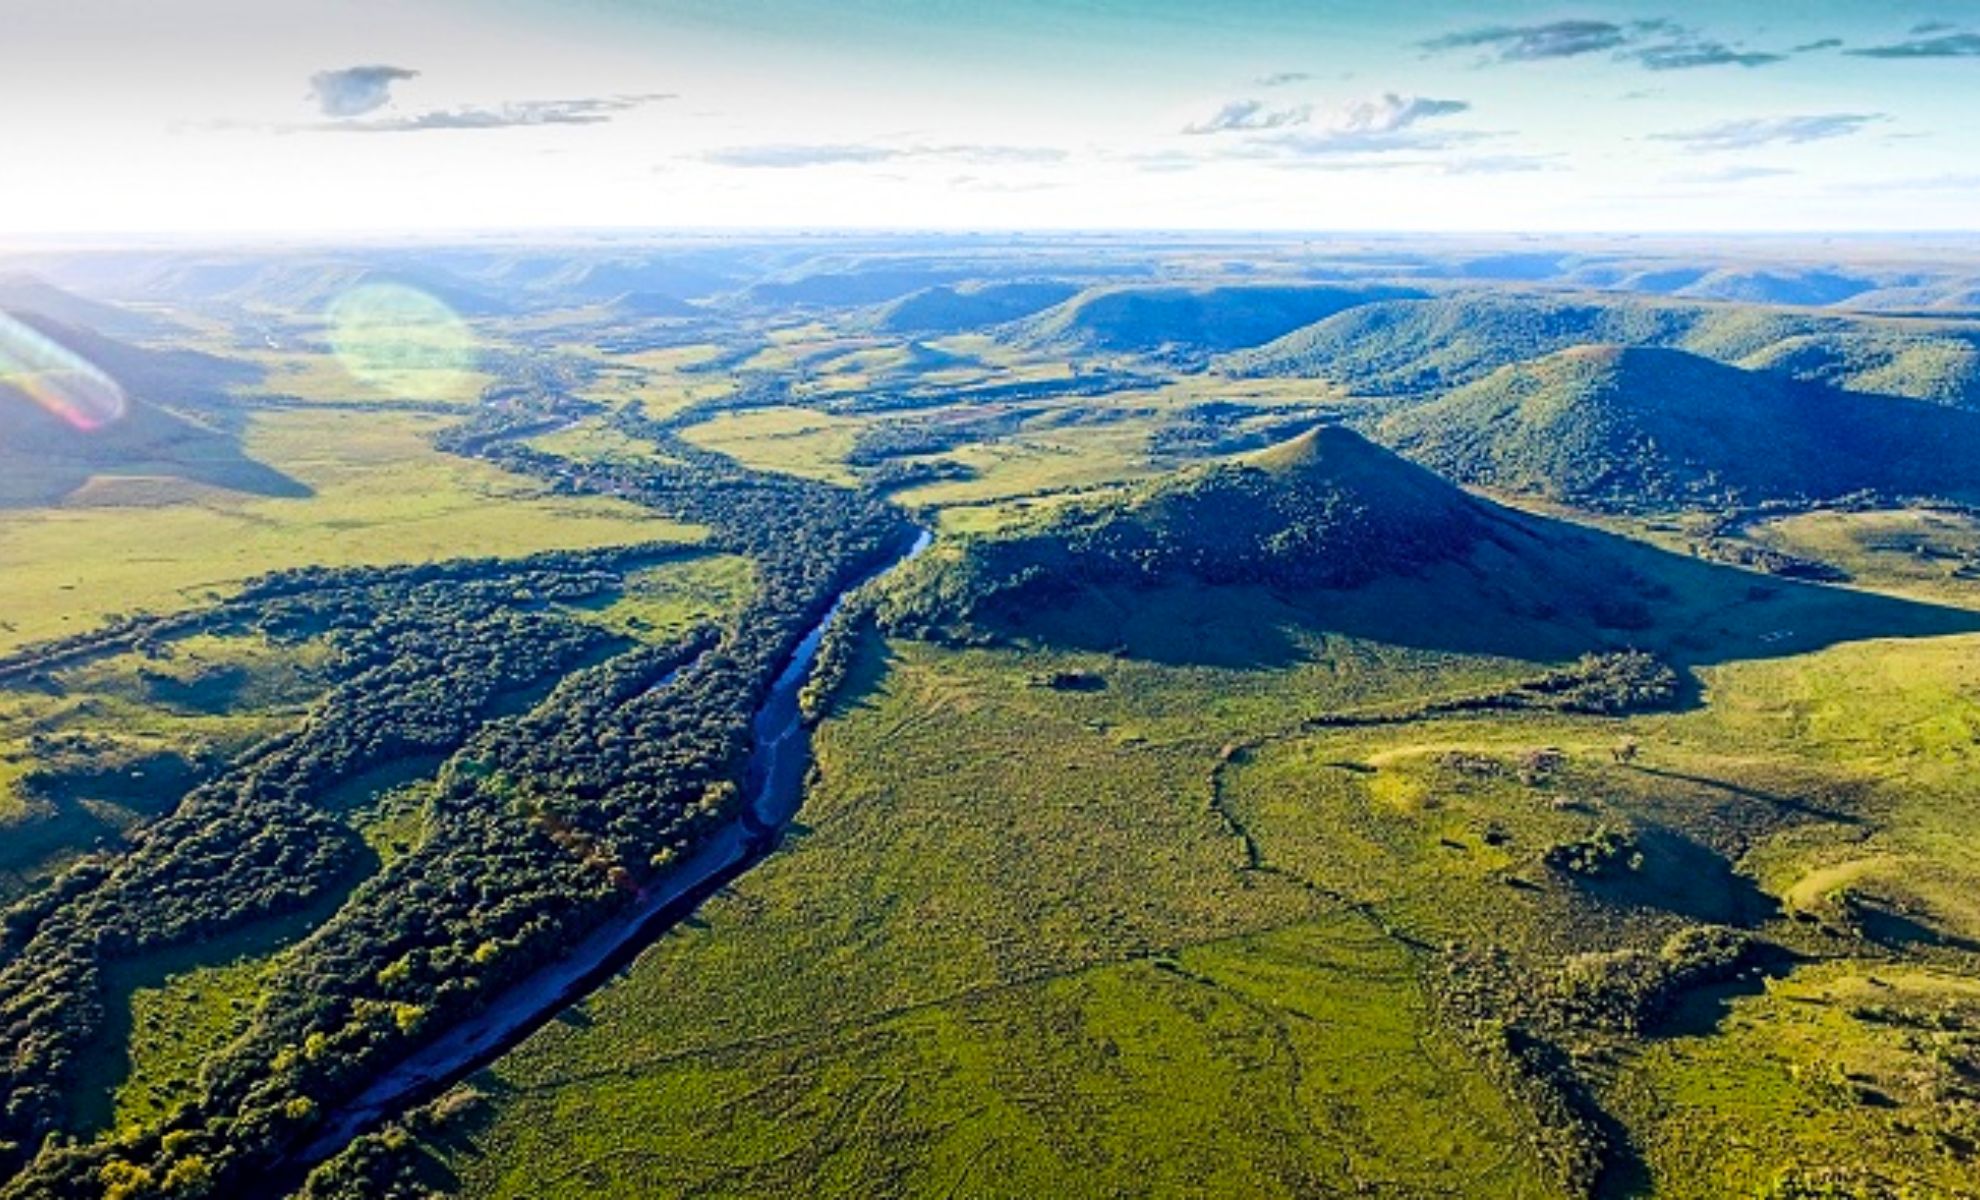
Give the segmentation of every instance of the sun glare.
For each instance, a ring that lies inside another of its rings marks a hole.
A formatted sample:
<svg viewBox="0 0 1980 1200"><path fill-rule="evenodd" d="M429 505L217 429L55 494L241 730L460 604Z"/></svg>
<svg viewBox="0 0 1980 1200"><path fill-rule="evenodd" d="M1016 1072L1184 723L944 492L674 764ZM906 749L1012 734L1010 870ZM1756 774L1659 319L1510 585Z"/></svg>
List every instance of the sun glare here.
<svg viewBox="0 0 1980 1200"><path fill-rule="evenodd" d="M118 383L85 359L57 343L30 326L0 312L0 385L13 388L78 431L93 432L121 420L127 411L126 395Z"/></svg>
<svg viewBox="0 0 1980 1200"><path fill-rule="evenodd" d="M458 399L470 393L477 350L474 334L450 307L428 293L400 284L367 284L341 295L328 309L330 343L338 360L351 376L382 395L398 398L437 401Z"/></svg>

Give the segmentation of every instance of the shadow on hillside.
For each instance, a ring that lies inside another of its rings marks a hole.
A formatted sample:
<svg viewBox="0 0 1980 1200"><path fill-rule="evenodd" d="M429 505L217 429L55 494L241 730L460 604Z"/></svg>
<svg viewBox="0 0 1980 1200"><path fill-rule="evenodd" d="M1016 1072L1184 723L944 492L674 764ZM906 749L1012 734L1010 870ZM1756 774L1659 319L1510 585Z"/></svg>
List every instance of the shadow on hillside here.
<svg viewBox="0 0 1980 1200"><path fill-rule="evenodd" d="M1759 889L1753 880L1735 872L1730 862L1708 847L1676 831L1661 828L1642 831L1638 840L1644 860L1640 870L1612 877L1583 882L1587 893L1611 904L1658 909L1692 921L1745 928L1759 925L1779 914L1778 901Z"/></svg>
<svg viewBox="0 0 1980 1200"><path fill-rule="evenodd" d="M1718 981L1684 991L1670 1009L1646 1030L1648 1036L1658 1038L1706 1037L1717 1033L1731 1014L1737 1000L1766 994L1769 981L1783 979L1805 960L1781 952L1743 971L1731 979Z"/></svg>
<svg viewBox="0 0 1980 1200"><path fill-rule="evenodd" d="M1980 612L1813 583L1796 582L1680 555L1606 532L1487 506L1493 530L1466 562L1434 564L1413 575L1386 576L1360 588L1292 593L1260 586L1210 586L1188 577L1151 587L1085 587L1017 611L984 614L986 628L1001 636L1079 650L1109 652L1172 665L1256 668L1282 667L1307 658L1318 634L1439 653L1556 663L1593 650L1632 648L1650 651L1681 667L1798 655L1843 642L1877 638L1914 638L1980 632Z"/></svg>
<svg viewBox="0 0 1980 1200"><path fill-rule="evenodd" d="M1743 799L1761 802L1783 812L1822 822L1856 827L1864 822L1862 816L1835 808L1816 805L1798 797L1759 789L1719 779L1633 762L1629 769L1641 774L1721 790Z"/></svg>
<svg viewBox="0 0 1980 1200"><path fill-rule="evenodd" d="M142 402L134 402L124 419L95 432L72 429L53 416L29 407L23 399L0 391L0 429L10 435L0 443L0 508L42 506L66 499L97 477L163 478L254 496L282 499L306 499L316 494L308 485L248 455L237 436Z"/></svg>

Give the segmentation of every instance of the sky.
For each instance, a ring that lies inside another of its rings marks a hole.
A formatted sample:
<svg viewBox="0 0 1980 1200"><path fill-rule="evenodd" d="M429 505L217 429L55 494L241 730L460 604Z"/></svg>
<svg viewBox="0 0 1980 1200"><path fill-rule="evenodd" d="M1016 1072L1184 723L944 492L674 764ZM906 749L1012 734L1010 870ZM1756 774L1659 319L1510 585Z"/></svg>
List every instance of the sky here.
<svg viewBox="0 0 1980 1200"><path fill-rule="evenodd" d="M0 0L0 238L137 233L216 235L619 228L1125 229L1754 232L1971 230L1980 226L1980 3L1840 0L1642 4L1203 0L194 0Z"/></svg>

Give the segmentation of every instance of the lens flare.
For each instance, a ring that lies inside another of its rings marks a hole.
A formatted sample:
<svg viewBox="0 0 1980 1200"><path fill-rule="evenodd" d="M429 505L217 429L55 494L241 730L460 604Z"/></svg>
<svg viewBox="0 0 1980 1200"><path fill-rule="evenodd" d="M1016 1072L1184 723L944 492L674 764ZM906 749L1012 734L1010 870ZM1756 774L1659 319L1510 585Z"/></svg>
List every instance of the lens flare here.
<svg viewBox="0 0 1980 1200"><path fill-rule="evenodd" d="M423 400L454 400L469 395L476 352L474 336L464 321L441 301L424 292L399 284L368 284L344 293L328 309L330 346L344 368L353 377L385 396Z"/></svg>
<svg viewBox="0 0 1980 1200"><path fill-rule="evenodd" d="M128 409L125 393L114 380L80 356L27 325L0 312L0 388L15 390L80 432L95 432L122 419Z"/></svg>

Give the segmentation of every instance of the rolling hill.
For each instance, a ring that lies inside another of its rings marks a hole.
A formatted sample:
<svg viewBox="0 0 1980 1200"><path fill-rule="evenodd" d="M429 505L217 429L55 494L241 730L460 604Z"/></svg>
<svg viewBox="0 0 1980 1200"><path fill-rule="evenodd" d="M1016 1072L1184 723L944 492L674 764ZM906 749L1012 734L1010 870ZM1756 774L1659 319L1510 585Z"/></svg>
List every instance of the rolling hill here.
<svg viewBox="0 0 1980 1200"><path fill-rule="evenodd" d="M884 628L902 635L968 642L1036 639L1097 649L1116 648L1155 611L1189 614L1173 624L1179 630L1209 614L1253 613L1266 624L1291 619L1386 642L1479 652L1563 655L1614 642L1613 630L1646 628L1649 600L1669 593L1634 565L1641 555L1569 524L1542 521L1487 502L1337 425L1325 425L1266 450L1127 486L1005 529L938 546L892 579L878 611ZM1174 643L1174 630L1154 635L1173 644L1150 654L1213 662L1228 656L1219 646Z"/></svg>
<svg viewBox="0 0 1980 1200"><path fill-rule="evenodd" d="M1080 286L1055 280L999 282L977 281L926 288L888 303L875 312L872 325L881 332L929 335L959 333L1018 320L1065 301L1080 291Z"/></svg>
<svg viewBox="0 0 1980 1200"><path fill-rule="evenodd" d="M1036 349L1066 352L1213 354L1261 345L1303 326L1364 305L1423 294L1395 287L1312 284L1232 284L1205 286L1118 286L1093 288L1012 327L1012 340Z"/></svg>
<svg viewBox="0 0 1980 1200"><path fill-rule="evenodd" d="M71 326L85 326L116 337L141 337L158 334L171 328L166 322L146 314L89 299L56 286L36 275L14 272L0 276L0 311L38 314Z"/></svg>
<svg viewBox="0 0 1980 1200"><path fill-rule="evenodd" d="M1449 478L1613 510L1795 499L1829 499L1864 490L1962 497L1980 493L1980 416L1916 401L1850 392L1773 373L1742 370L1675 349L1609 346L1579 347L1509 366L1433 402L1394 412L1378 425L1382 440Z"/></svg>
<svg viewBox="0 0 1980 1200"><path fill-rule="evenodd" d="M1367 397L1425 394L1471 382L1501 367L1581 345L1608 344L1682 349L1728 364L1774 371L1846 387L1962 406L1980 406L1980 326L1947 321L1911 321L1816 314L1788 309L1631 298L1470 292L1424 300L1386 301L1348 310L1248 351L1227 355L1218 365L1240 377L1317 377Z"/></svg>
<svg viewBox="0 0 1980 1200"><path fill-rule="evenodd" d="M1772 305L1823 306L1839 304L1876 289L1876 283L1869 279L1818 269L1794 270L1771 270L1723 268L1711 272L1678 290L1677 294L1694 298Z"/></svg>
<svg viewBox="0 0 1980 1200"><path fill-rule="evenodd" d="M1011 618L1091 586L1149 586L1187 577L1208 584L1262 583L1296 589L1343 588L1464 556L1485 532L1489 519L1481 502L1341 427L1329 425L1246 457L1176 473L1062 510L1047 519L969 541L962 551L932 554L903 575L909 582L896 599L896 620L902 627Z"/></svg>
<svg viewBox="0 0 1980 1200"><path fill-rule="evenodd" d="M304 486L246 455L234 437L141 399L130 399L121 417L94 429L79 428L30 398L25 390L0 383L0 508L58 502L98 475L159 476L260 495L299 497L310 494Z"/></svg>
<svg viewBox="0 0 1980 1200"><path fill-rule="evenodd" d="M1573 301L1539 297L1469 293L1427 300L1381 302L1345 312L1223 361L1224 370L1243 377L1289 376L1325 379L1360 394L1379 396L1424 393L1470 381L1506 364L1585 343L1663 344L1680 339L1700 321L1696 308L1595 299Z"/></svg>

